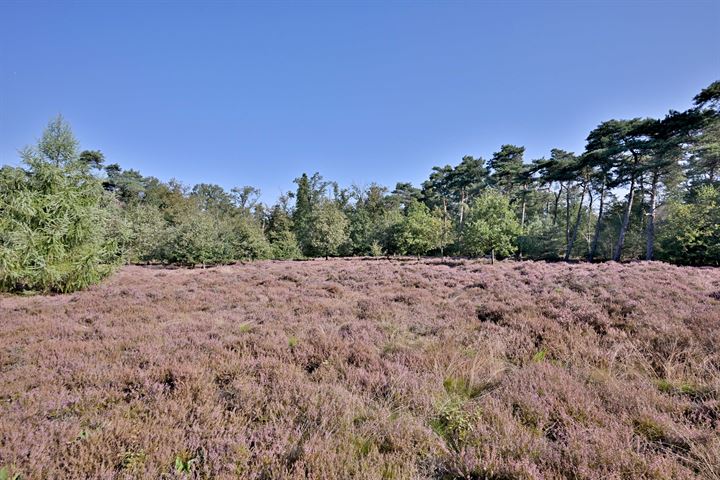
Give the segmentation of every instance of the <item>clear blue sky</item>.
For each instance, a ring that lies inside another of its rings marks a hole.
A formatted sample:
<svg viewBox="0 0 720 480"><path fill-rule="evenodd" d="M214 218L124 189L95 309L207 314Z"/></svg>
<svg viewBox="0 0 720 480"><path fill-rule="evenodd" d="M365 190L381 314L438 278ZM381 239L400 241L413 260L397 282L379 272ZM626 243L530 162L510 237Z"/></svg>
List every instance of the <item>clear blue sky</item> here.
<svg viewBox="0 0 720 480"><path fill-rule="evenodd" d="M60 112L71 122L83 148L103 150L108 160L166 180L174 176L186 183L211 182L228 187L249 184L262 188L264 201L273 201L302 171L317 172L344 185L375 181L392 187L398 181L422 182L433 165L457 163L464 154L491 156L503 142L527 146L527 159L548 155L552 147L581 151L588 131L605 119L663 115L669 109L685 109L698 91L720 77L720 0L643 1L371 2L91 2L73 3L0 0L0 164L17 164L17 149L35 141L50 118Z"/></svg>

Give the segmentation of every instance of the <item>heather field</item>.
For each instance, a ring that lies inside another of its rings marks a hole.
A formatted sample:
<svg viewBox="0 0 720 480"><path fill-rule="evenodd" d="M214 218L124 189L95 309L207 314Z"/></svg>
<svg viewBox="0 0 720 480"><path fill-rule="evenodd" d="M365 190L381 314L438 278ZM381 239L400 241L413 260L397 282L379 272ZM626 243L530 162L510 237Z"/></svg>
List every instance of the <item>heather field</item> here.
<svg viewBox="0 0 720 480"><path fill-rule="evenodd" d="M65 296L0 296L0 466L10 479L16 473L27 479L133 478L502 479L663 479L720 478L720 269L671 266L663 263L585 264L420 260L337 259L305 261L265 261L202 270L126 267L99 286Z"/></svg>

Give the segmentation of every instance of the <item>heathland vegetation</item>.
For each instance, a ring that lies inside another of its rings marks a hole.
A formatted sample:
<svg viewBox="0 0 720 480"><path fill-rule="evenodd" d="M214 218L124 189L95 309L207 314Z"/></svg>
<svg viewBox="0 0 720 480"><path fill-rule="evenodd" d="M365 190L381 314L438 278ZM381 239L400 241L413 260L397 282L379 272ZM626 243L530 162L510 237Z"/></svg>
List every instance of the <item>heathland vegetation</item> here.
<svg viewBox="0 0 720 480"><path fill-rule="evenodd" d="M107 161L100 150L80 150L68 123L61 117L52 120L36 146L22 150L22 166L0 168L0 289L8 291L73 291L97 282L122 263L149 263L203 266L257 259L293 259L305 257L405 255L495 256L553 260L656 259L687 265L720 265L720 81L699 92L687 112L670 111L664 119L641 118L604 121L588 135L585 151L579 154L553 148L550 157L526 161L523 146L504 145L487 160L465 155L458 165L437 166L420 187L399 182L392 191L380 185L344 188L318 174L298 176L295 188L269 207L259 201L260 191L248 185L227 191L214 184L199 184L189 188L175 180L164 182Z"/></svg>
<svg viewBox="0 0 720 480"><path fill-rule="evenodd" d="M298 262L266 261L196 270L127 266L103 284L69 295L6 296L0 299L0 473L0 478L75 479L449 479L720 479L720 269L676 266L659 262L616 263L498 262L458 259L370 258L365 257Z"/></svg>

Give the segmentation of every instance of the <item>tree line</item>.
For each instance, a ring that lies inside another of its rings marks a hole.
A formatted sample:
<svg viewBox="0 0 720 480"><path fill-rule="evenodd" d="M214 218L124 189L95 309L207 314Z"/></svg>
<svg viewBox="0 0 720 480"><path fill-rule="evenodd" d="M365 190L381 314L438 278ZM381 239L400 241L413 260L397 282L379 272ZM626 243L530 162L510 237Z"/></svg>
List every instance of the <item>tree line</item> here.
<svg viewBox="0 0 720 480"><path fill-rule="evenodd" d="M643 118L604 121L588 134L585 150L579 154L553 148L548 158L527 160L523 146L504 144L488 160L465 155L457 165L436 166L420 186L398 182L393 190L380 185L342 187L316 173L295 178L295 187L270 206L260 202L260 191L250 185L231 189L204 183L189 187L171 179L168 183L107 161L100 150L81 151L69 125L61 116L51 121L36 145L21 150L22 166L0 168L0 290L72 291L97 282L122 263L155 263L194 266L215 265L255 259L293 259L336 256L447 255L505 257L552 260L604 260L657 259L688 265L720 265L720 80L699 92L688 111L670 111L663 119Z"/></svg>

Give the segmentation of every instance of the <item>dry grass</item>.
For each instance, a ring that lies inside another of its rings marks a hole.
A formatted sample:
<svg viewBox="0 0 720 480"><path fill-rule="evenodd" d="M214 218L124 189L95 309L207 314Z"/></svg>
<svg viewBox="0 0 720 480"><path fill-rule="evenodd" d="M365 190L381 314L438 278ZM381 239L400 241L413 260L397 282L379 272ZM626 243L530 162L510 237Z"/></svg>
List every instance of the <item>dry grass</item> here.
<svg viewBox="0 0 720 480"><path fill-rule="evenodd" d="M493 266L467 261L337 260L298 262L263 262L204 270L168 270L128 267L102 285L70 296L0 297L0 468L24 478L446 478L507 479L720 478L720 270L676 267L657 263L581 265L503 262Z"/></svg>

